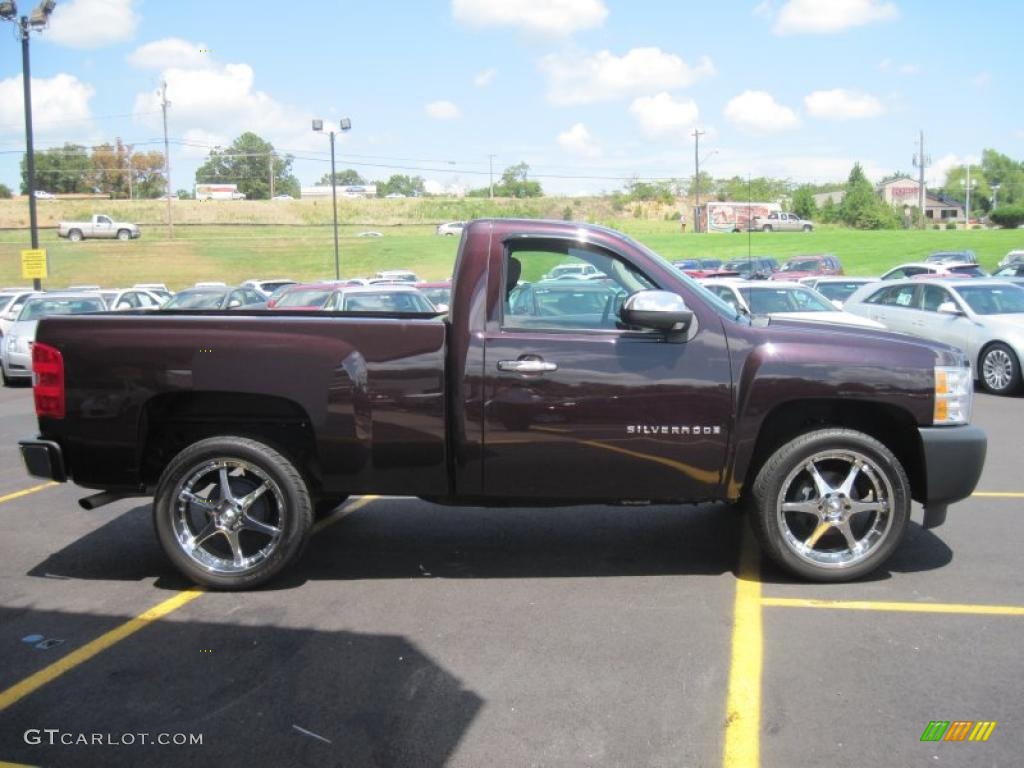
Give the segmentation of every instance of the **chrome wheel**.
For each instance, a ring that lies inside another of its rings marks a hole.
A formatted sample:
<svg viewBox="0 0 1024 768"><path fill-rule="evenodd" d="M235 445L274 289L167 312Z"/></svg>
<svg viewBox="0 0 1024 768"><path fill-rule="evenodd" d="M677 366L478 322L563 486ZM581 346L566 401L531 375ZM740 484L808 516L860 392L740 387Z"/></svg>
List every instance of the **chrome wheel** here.
<svg viewBox="0 0 1024 768"><path fill-rule="evenodd" d="M852 450L832 450L816 453L796 466L784 480L777 498L777 522L785 546L800 559L817 567L839 570L858 565L880 548L892 531L894 518L893 504L894 492L886 472L865 454Z"/></svg>
<svg viewBox="0 0 1024 768"><path fill-rule="evenodd" d="M1007 351L1000 346L987 352L984 358L982 368L982 374L985 383L988 388L995 391L1001 391L1009 387L1014 375L1014 362Z"/></svg>
<svg viewBox="0 0 1024 768"><path fill-rule="evenodd" d="M185 473L174 489L173 532L180 551L207 573L228 575L245 573L257 568L271 557L280 546L288 511L280 485L260 468L249 462L234 458L222 457L207 460Z"/></svg>

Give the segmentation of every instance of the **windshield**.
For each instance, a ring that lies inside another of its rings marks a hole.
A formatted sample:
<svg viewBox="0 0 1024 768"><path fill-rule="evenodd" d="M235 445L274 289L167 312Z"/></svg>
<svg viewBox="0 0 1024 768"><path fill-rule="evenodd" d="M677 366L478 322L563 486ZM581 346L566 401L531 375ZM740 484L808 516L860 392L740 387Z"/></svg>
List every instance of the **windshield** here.
<svg viewBox="0 0 1024 768"><path fill-rule="evenodd" d="M268 294L272 294L284 287L295 285L296 283L287 279L286 281L264 281L258 285L258 289Z"/></svg>
<svg viewBox="0 0 1024 768"><path fill-rule="evenodd" d="M827 283L820 283L815 286L815 290L823 295L830 300L844 301L865 283L859 282L829 282Z"/></svg>
<svg viewBox="0 0 1024 768"><path fill-rule="evenodd" d="M779 270L783 272L802 271L818 271L820 263L817 259L800 259L789 261Z"/></svg>
<svg viewBox="0 0 1024 768"><path fill-rule="evenodd" d="M25 303L18 318L18 322L38 320L43 317L53 315L65 315L104 311L106 307L101 298L75 297L58 298L33 299Z"/></svg>
<svg viewBox="0 0 1024 768"><path fill-rule="evenodd" d="M163 305L162 309L219 309L225 294L221 291L202 291L192 292L184 291L176 295Z"/></svg>
<svg viewBox="0 0 1024 768"><path fill-rule="evenodd" d="M441 305L450 305L451 287L440 287L438 288L427 288L421 289L422 293L436 306Z"/></svg>
<svg viewBox="0 0 1024 768"><path fill-rule="evenodd" d="M980 286L958 286L953 289L966 302L973 312L980 315L1015 314L1024 314L1024 289L1013 285L984 285Z"/></svg>
<svg viewBox="0 0 1024 768"><path fill-rule="evenodd" d="M803 288L789 288L753 287L742 286L739 290L750 308L751 313L760 315L787 312L806 312L835 311L835 307L824 301L811 290Z"/></svg>
<svg viewBox="0 0 1024 768"><path fill-rule="evenodd" d="M331 289L294 289L289 291L278 300L275 306L278 308L297 307L323 307L333 292Z"/></svg>

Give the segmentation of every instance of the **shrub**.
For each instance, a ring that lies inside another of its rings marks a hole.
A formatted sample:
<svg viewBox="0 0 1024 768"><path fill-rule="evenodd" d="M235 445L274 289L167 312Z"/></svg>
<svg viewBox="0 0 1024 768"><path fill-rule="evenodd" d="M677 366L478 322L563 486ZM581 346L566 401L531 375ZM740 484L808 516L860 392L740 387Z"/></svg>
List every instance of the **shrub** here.
<svg viewBox="0 0 1024 768"><path fill-rule="evenodd" d="M940 224L936 223L932 225L933 230L937 230L941 229L941 228Z"/></svg>
<svg viewBox="0 0 1024 768"><path fill-rule="evenodd" d="M8 186L4 184L0 184L0 199L10 199L12 196L12 191Z"/></svg>
<svg viewBox="0 0 1024 768"><path fill-rule="evenodd" d="M949 221L951 222L947 222L945 226L946 230L953 230L957 229L957 226L955 222Z"/></svg>
<svg viewBox="0 0 1024 768"><path fill-rule="evenodd" d="M1015 228L1024 223L1024 206L1013 205L1000 207L990 213L989 217L992 222L997 225L1004 228Z"/></svg>
<svg viewBox="0 0 1024 768"><path fill-rule="evenodd" d="M573 219L574 213L572 206L567 205L563 210L562 215L563 220L567 221L571 221Z"/></svg>

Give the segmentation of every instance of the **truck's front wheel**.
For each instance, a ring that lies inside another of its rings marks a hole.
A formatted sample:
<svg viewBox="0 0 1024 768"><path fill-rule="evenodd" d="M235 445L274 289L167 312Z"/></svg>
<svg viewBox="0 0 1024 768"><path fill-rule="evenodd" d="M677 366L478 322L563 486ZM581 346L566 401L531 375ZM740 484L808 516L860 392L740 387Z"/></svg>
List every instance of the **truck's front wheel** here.
<svg viewBox="0 0 1024 768"><path fill-rule="evenodd" d="M163 548L175 565L194 582L220 589L247 589L268 581L300 556L312 526L313 510L307 486L293 462L266 444L233 435L200 440L179 453L165 470L158 485L153 508L155 528Z"/></svg>
<svg viewBox="0 0 1024 768"><path fill-rule="evenodd" d="M117 239L121 241L126 241L131 239L131 232L126 229L122 229L117 232Z"/></svg>
<svg viewBox="0 0 1024 768"><path fill-rule="evenodd" d="M826 429L803 434L778 449L759 470L751 495L753 526L766 551L778 564L801 577L824 583L852 580L878 568L898 546L910 517L910 484L898 459L882 444L866 434L846 429Z"/></svg>

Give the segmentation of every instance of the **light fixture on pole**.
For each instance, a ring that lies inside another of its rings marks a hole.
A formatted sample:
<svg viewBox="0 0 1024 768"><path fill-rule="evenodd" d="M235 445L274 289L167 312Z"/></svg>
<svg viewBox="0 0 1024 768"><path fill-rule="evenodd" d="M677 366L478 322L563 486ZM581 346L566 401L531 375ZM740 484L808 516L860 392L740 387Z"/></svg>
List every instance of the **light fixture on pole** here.
<svg viewBox="0 0 1024 768"><path fill-rule="evenodd" d="M351 120L343 117L339 122L339 127L337 131L328 124L327 131L330 137L331 157L331 179L334 238L335 266L336 279L340 280L340 260L337 213L336 184L335 155L335 133L340 132L348 132L351 128ZM323 119L313 119L312 124L312 131L321 133L325 131L325 125Z"/></svg>
<svg viewBox="0 0 1024 768"><path fill-rule="evenodd" d="M995 210L997 206L997 194L1000 188L1000 183L994 183L990 185L992 192L992 210Z"/></svg>
<svg viewBox="0 0 1024 768"><path fill-rule="evenodd" d="M39 248L36 202L34 150L33 137L31 99L31 77L29 47L29 39L30 31L40 31L46 28L56 4L55 0L43 0L30 16L18 17L17 4L12 0L4 0L0 5L0 19L11 22L16 25L22 48L24 111L26 134L26 185L28 196L31 246L34 251ZM33 278L34 290L41 290L41 282L39 278Z"/></svg>
<svg viewBox="0 0 1024 768"><path fill-rule="evenodd" d="M966 179L961 179L960 185L965 188L966 192L965 223L965 229L970 229L970 198L972 188L976 187L976 180L971 180L971 167L969 163L966 167Z"/></svg>

